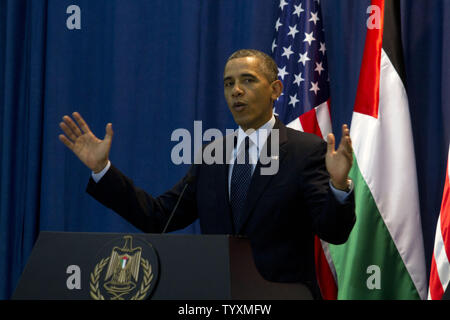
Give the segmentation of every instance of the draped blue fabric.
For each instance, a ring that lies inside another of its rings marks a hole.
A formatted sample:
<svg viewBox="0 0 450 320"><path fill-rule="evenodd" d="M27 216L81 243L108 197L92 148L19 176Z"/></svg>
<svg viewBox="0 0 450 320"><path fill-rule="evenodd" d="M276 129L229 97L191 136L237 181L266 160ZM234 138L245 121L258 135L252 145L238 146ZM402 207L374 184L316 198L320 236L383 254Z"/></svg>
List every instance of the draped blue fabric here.
<svg viewBox="0 0 450 320"><path fill-rule="evenodd" d="M149 193L157 195L168 189L185 174L189 165L174 165L171 159L171 150L179 142L171 140L171 133L179 127L194 133L194 120L202 120L202 131L211 128L236 128L223 96L222 74L226 58L234 51L241 48L254 48L270 53L279 1L267 0L37 0L0 0L0 280L0 299L8 299L12 294L40 230L87 232L140 232L127 222L84 193L90 172L58 139L60 121L63 115L79 111L97 136L103 139L106 123L113 123L114 135L110 158L113 163ZM450 94L446 87L450 78L449 55L449 1L402 1L403 40L420 189L423 228L428 265L430 261L444 178L450 126ZM350 123L364 44L368 1L353 0L345 1L321 0L328 54L333 125L339 140L341 123ZM76 4L81 10L81 29L68 29L66 23L71 14L66 8ZM199 233L198 223L180 232Z"/></svg>

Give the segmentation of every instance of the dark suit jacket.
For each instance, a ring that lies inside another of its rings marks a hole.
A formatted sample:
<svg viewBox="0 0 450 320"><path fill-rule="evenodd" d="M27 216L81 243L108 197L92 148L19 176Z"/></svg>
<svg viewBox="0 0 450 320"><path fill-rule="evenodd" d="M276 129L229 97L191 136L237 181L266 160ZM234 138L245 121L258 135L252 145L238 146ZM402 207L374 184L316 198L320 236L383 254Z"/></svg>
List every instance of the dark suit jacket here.
<svg viewBox="0 0 450 320"><path fill-rule="evenodd" d="M326 142L311 134L299 132L286 127L277 119L274 128L279 130L280 141L279 154L279 169L276 175L263 175L259 174L262 163L257 163L248 193L244 220L238 230L234 230L228 191L228 164L193 164L187 175L170 190L155 198L132 184L134 183L113 166L98 183L90 180L86 191L103 204L118 213L138 228L146 232L161 232L186 182L190 181L169 227L169 231L184 228L199 218L202 234L238 234L247 236L250 240L256 266L264 278L270 281L315 283L314 258L314 233L329 243L340 244L346 241L355 222L353 192L344 204L338 203L329 187L329 177L325 165ZM224 146L234 137L231 135L213 143ZM267 152L271 155L270 144L266 142ZM224 159L230 154L225 152Z"/></svg>

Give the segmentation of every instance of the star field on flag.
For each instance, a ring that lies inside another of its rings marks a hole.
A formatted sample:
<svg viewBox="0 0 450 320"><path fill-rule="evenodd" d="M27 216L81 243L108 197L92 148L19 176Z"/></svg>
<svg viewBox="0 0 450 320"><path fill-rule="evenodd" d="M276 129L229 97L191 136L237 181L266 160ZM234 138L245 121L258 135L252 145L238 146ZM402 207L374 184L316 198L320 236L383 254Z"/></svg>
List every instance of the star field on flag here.
<svg viewBox="0 0 450 320"><path fill-rule="evenodd" d="M326 57L326 49L319 0L281 0L278 10L279 17L275 24L275 38L272 44L272 54L279 68L278 78L283 82L284 88L283 93L275 103L274 111L285 125L289 123L305 113L325 102L329 99L328 65Z"/></svg>

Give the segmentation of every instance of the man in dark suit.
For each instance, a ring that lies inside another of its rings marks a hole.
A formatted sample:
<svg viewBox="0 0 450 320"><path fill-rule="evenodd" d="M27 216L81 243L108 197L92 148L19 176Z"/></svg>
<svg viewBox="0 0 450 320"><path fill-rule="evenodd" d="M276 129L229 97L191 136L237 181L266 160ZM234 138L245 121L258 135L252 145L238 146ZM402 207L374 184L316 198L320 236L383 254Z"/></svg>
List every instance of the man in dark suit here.
<svg viewBox="0 0 450 320"><path fill-rule="evenodd" d="M327 138L328 144L312 134L302 133L286 127L273 115L273 102L282 94L283 84L277 77L278 69L273 59L261 52L253 50L241 50L231 55L226 64L224 74L224 94L231 112L239 128L235 133L215 141L208 146L210 150L225 150L220 160L210 164L204 162L192 165L187 175L170 190L158 197L153 197L137 187L108 160L113 133L111 124L107 125L104 141L96 138L78 112L73 114L77 124L68 116L64 116L60 125L65 134L60 136L60 140L76 154L93 172L87 188L88 193L145 232L162 232L179 197L179 206L169 226L168 231L184 228L199 218L202 234L237 234L246 236L250 239L256 266L264 278L271 281L307 283L314 292L316 286L314 266L314 234L331 243L340 244L346 241L355 222L353 191L348 175L352 162L352 151L349 129L344 124L340 146L335 150L335 139L331 133ZM269 164L275 171L265 175L262 170L269 169L266 162L261 161L268 154Z"/></svg>

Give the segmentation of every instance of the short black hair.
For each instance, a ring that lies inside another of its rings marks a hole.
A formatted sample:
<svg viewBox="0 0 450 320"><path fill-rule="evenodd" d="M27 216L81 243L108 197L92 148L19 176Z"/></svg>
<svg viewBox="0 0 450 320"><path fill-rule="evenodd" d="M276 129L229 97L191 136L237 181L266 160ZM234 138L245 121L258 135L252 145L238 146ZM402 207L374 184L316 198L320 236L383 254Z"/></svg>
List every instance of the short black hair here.
<svg viewBox="0 0 450 320"><path fill-rule="evenodd" d="M246 57L257 57L262 62L261 66L262 70L269 82L272 82L278 79L278 68L276 63L272 57L261 51L253 49L240 49L232 54L228 59L227 64L230 60L234 59Z"/></svg>

